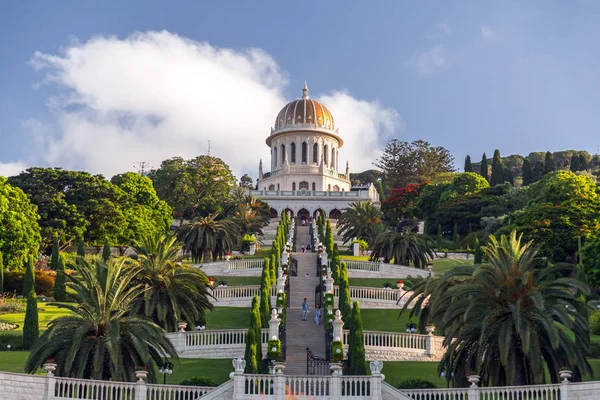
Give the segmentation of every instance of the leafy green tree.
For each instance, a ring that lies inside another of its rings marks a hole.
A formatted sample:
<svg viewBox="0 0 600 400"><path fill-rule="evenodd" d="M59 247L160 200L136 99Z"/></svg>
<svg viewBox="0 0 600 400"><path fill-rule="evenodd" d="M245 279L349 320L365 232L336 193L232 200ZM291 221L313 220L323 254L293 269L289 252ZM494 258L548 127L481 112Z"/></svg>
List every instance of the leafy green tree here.
<svg viewBox="0 0 600 400"><path fill-rule="evenodd" d="M81 257L85 257L85 242L82 235L81 237L80 235L78 242L77 252L77 256Z"/></svg>
<svg viewBox="0 0 600 400"><path fill-rule="evenodd" d="M578 165L581 171L582 170L587 170L588 168L588 163L583 153L580 153L579 156L579 161Z"/></svg>
<svg viewBox="0 0 600 400"><path fill-rule="evenodd" d="M39 250L41 239L38 221L39 217L36 211L35 205L31 203L27 196L22 190L7 183L6 178L0 176L0 250L4 255L6 262L6 267L12 270L21 269L29 256L37 255Z"/></svg>
<svg viewBox="0 0 600 400"><path fill-rule="evenodd" d="M410 183L420 183L430 180L439 174L450 172L454 172L454 159L450 152L445 148L440 146L436 147L432 146L426 141L418 140L411 143L395 139L389 140L384 148L382 156L374 164L383 171L387 183L392 187L396 187L403 186Z"/></svg>
<svg viewBox="0 0 600 400"><path fill-rule="evenodd" d="M32 347L38 338L39 334L39 322L38 318L37 297L32 287L28 292L27 297L27 304L25 318L23 328L23 348L28 350Z"/></svg>
<svg viewBox="0 0 600 400"><path fill-rule="evenodd" d="M473 169L473 167L471 161L470 155L465 156L464 172L474 172Z"/></svg>
<svg viewBox="0 0 600 400"><path fill-rule="evenodd" d="M533 183L533 175L531 166L530 162L528 158L525 158L523 162L522 172L523 182L523 186L527 186Z"/></svg>
<svg viewBox="0 0 600 400"><path fill-rule="evenodd" d="M185 251L190 251L194 262L199 262L201 257L205 263L210 261L211 256L216 259L217 255L232 249L238 238L238 234L237 227L233 221L227 219L217 220L218 214L209 214L208 216L195 218L192 222L184 224L177 230L177 237L183 242Z"/></svg>
<svg viewBox="0 0 600 400"><path fill-rule="evenodd" d="M342 315L342 317L347 326L351 324L351 302L349 288L349 284L347 267L345 262L341 262L339 282L339 298L338 307Z"/></svg>
<svg viewBox="0 0 600 400"><path fill-rule="evenodd" d="M32 289L35 291L35 287L34 260L33 256L30 256L27 261L25 273L23 280L23 296L26 297Z"/></svg>
<svg viewBox="0 0 600 400"><path fill-rule="evenodd" d="M460 236L458 232L458 228L457 223L454 224L453 235L453 242L456 249L460 249L461 248L460 243Z"/></svg>
<svg viewBox="0 0 600 400"><path fill-rule="evenodd" d="M548 151L545 155L545 159L544 166L545 167L544 172L546 174L556 171L556 165L553 153L552 153Z"/></svg>
<svg viewBox="0 0 600 400"><path fill-rule="evenodd" d="M111 250L110 245L106 239L103 246L102 254L102 258L105 263L111 258Z"/></svg>
<svg viewBox="0 0 600 400"><path fill-rule="evenodd" d="M67 301L66 286L67 277L66 274L65 261L64 256L60 255L59 256L58 266L56 270L56 276L54 290L54 296L55 300L59 302L63 302Z"/></svg>
<svg viewBox="0 0 600 400"><path fill-rule="evenodd" d="M341 235L346 244L355 238L366 240L369 244L373 243L376 238L373 233L374 227L382 222L383 215L380 209L376 207L370 202L352 202L342 213L337 223L338 231L338 235Z"/></svg>
<svg viewBox="0 0 600 400"><path fill-rule="evenodd" d="M588 282L592 287L596 288L600 287L600 234L596 233L596 235L585 243L582 247L580 253L580 259Z"/></svg>
<svg viewBox="0 0 600 400"><path fill-rule="evenodd" d="M482 264L483 260L483 253L478 239L476 237L475 242L474 262L475 266L476 265Z"/></svg>
<svg viewBox="0 0 600 400"><path fill-rule="evenodd" d="M537 160L534 165L532 170L533 182L535 182L539 181L543 177L545 173L545 169L544 164L541 160Z"/></svg>
<svg viewBox="0 0 600 400"><path fill-rule="evenodd" d="M436 236L437 242L437 249L439 252L442 248L443 234L441 226L441 224L438 224L437 232Z"/></svg>
<svg viewBox="0 0 600 400"><path fill-rule="evenodd" d="M509 236L490 237L488 246L482 247L488 262L480 266L459 266L441 276L432 277L414 286L408 301L416 300L411 315L419 314L426 297L430 308L429 319L437 328L446 333L444 344L447 349L438 370L453 374L456 386L465 386L467 371L481 375L483 384L493 386L542 384L548 375L553 382L558 382L558 370L565 365L573 371L575 381L581 380L583 375L592 373L586 355L590 349L586 305L581 299L589 290L586 284L575 277L577 266L573 264L550 265L538 254L539 246L534 246L533 242L523 243L513 230Z"/></svg>
<svg viewBox="0 0 600 400"><path fill-rule="evenodd" d="M52 251L51 256L51 260L50 265L51 269L57 271L58 269L58 265L59 259L58 261L59 255L59 242L58 235L55 234L53 241Z"/></svg>
<svg viewBox="0 0 600 400"><path fill-rule="evenodd" d="M136 258L139 271L135 278L135 283L143 286L143 292L132 305L132 313L139 315L144 315L167 331L176 331L178 322L185 321L204 324L206 320L205 312L214 309L209 299L211 295L208 289L208 278L201 270L182 265L179 253L182 247L170 233L156 233L153 235L144 237L140 240L135 242L133 247L136 253Z"/></svg>
<svg viewBox="0 0 600 400"><path fill-rule="evenodd" d="M73 267L76 273L69 276L67 284L76 303L60 303L59 307L70 310L73 314L56 318L48 324L48 328L36 342L31 351L25 366L26 373L34 373L47 359L54 358L57 364L56 376L133 382L135 378L136 366L150 371L149 378L151 382L155 381L155 365L162 365L165 356L177 360L177 352L165 334L164 330L144 316L131 314L133 304L144 291L143 284L134 284L138 271L138 267L129 265L128 259L112 259L106 266L100 259L91 264L79 257Z"/></svg>
<svg viewBox="0 0 600 400"><path fill-rule="evenodd" d="M426 268L428 261L433 259L434 255L433 250L435 243L429 236L419 235L412 232L388 232L379 236L374 246L371 256L371 260L376 260L381 256L385 257L386 262L393 260L394 264L403 265L411 265L422 269Z"/></svg>
<svg viewBox="0 0 600 400"><path fill-rule="evenodd" d="M488 167L487 158L485 153L483 153L482 158L480 165L480 175L483 177L487 180L488 180Z"/></svg>
<svg viewBox="0 0 600 400"><path fill-rule="evenodd" d="M351 313L351 318L352 322L350 325L348 339L348 360L347 375L367 375L366 362L365 358L364 337L362 327L362 321L359 303L358 301L354 301Z"/></svg>
<svg viewBox="0 0 600 400"><path fill-rule="evenodd" d="M0 294L4 295L4 268L3 255L0 251Z"/></svg>
<svg viewBox="0 0 600 400"><path fill-rule="evenodd" d="M492 172L490 180L490 186L495 186L504 183L504 168L502 164L502 159L500 153L498 149L495 149L492 164Z"/></svg>
<svg viewBox="0 0 600 400"><path fill-rule="evenodd" d="M218 158L204 155L188 160L178 157L163 161L158 169L151 171L148 175L152 180L159 197L164 200L177 212L186 218L203 217L220 212L227 201L231 188L237 183L228 165Z"/></svg>
<svg viewBox="0 0 600 400"><path fill-rule="evenodd" d="M571 158L570 163L570 171L572 172L576 172L581 170L581 168L579 162L579 158L578 154L574 153Z"/></svg>
<svg viewBox="0 0 600 400"><path fill-rule="evenodd" d="M255 295L252 300L251 315L250 322L246 344L245 356L246 364L245 373L250 374L254 374L258 373L262 358L262 329L260 312L259 307L259 298Z"/></svg>
<svg viewBox="0 0 600 400"><path fill-rule="evenodd" d="M246 189L250 189L250 190L254 189L254 186L252 178L247 174L244 174L240 179L239 186L242 188Z"/></svg>
<svg viewBox="0 0 600 400"><path fill-rule="evenodd" d="M513 174L510 168L506 167L504 167L504 182L508 183L512 186L514 185L514 181Z"/></svg>

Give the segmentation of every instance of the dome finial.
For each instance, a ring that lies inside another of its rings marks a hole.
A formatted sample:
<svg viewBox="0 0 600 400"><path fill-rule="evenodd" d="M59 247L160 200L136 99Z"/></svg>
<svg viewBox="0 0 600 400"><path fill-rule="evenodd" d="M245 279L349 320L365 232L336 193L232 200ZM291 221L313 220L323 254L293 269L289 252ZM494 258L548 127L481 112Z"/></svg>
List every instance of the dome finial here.
<svg viewBox="0 0 600 400"><path fill-rule="evenodd" d="M303 93L302 97L303 99L307 99L309 98L308 93L308 89L306 81L304 81L304 86L302 91Z"/></svg>

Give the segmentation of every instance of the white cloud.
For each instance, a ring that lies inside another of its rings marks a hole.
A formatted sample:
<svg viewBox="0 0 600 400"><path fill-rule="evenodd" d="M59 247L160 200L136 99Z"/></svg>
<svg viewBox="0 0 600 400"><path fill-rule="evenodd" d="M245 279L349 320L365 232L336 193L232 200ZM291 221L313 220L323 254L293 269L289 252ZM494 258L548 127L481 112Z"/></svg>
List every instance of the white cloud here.
<svg viewBox="0 0 600 400"><path fill-rule="evenodd" d="M244 172L256 172L259 157L268 158L269 151L264 142L277 113L286 101L282 94L287 84L286 74L269 54L259 49L234 50L214 47L207 43L189 40L168 32L137 33L125 39L98 36L85 43L71 42L60 55L36 53L30 62L35 68L45 71L45 82L57 84L57 95L46 101L55 118L53 130L40 129L32 120L26 127L35 137L45 164L82 169L108 176L131 169L139 161L146 161L156 168L165 159L174 156L189 158L206 152L208 140L211 140L211 155L220 157L231 166L237 176ZM358 100L343 92L336 92L323 98L332 113L346 142L341 155L349 158L352 165L370 167L371 155L363 162L369 151L377 151L381 141L403 122L394 110L384 108L379 103Z"/></svg>
<svg viewBox="0 0 600 400"><path fill-rule="evenodd" d="M485 40L490 40L494 38L495 36L495 31L489 26L485 25L481 25L480 28L481 37Z"/></svg>
<svg viewBox="0 0 600 400"><path fill-rule="evenodd" d="M417 69L417 73L422 76L431 76L433 75L442 69L447 67L448 63L447 57L444 49L442 45L437 45L427 51L421 51L416 53L409 59L408 64L412 65Z"/></svg>
<svg viewBox="0 0 600 400"><path fill-rule="evenodd" d="M7 163L0 163L0 176L8 177L13 176L18 174L27 168L25 164L21 162L9 162Z"/></svg>
<svg viewBox="0 0 600 400"><path fill-rule="evenodd" d="M443 22L436 25L436 27L437 29L447 35L450 35L452 32L452 30L449 24L445 22Z"/></svg>

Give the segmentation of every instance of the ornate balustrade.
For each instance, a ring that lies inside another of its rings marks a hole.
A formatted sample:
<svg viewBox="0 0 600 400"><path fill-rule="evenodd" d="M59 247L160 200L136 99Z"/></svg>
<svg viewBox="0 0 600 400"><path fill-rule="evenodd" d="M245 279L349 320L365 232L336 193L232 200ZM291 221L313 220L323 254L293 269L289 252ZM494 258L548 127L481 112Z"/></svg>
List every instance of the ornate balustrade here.
<svg viewBox="0 0 600 400"><path fill-rule="evenodd" d="M570 396L566 396L565 384L551 384L549 385L516 386L496 387L476 387L456 389L424 389L402 390L401 393L413 400L520 400L564 400L565 398L576 399L584 399L573 395L573 390ZM570 385L569 389L576 385ZM597 398L600 394L598 394L593 398Z"/></svg>
<svg viewBox="0 0 600 400"><path fill-rule="evenodd" d="M365 351L367 359L376 359L384 361L429 361L440 360L443 355L443 347L442 345L444 338L439 336L404 333L369 331L363 331ZM349 330L343 330L343 343L348 343ZM347 351L347 344L344 347L345 354Z"/></svg>
<svg viewBox="0 0 600 400"><path fill-rule="evenodd" d="M425 270L413 267L380 262L349 260L342 259L341 261L346 263L348 269L349 277L353 277L358 278L363 277L386 278L396 279L410 276L417 277L415 276L427 277L433 272L426 269Z"/></svg>
<svg viewBox="0 0 600 400"><path fill-rule="evenodd" d="M167 333L166 335L174 345L180 358L232 358L244 354L248 330L246 329L225 329L223 330L208 330ZM263 353L266 353L269 336L269 329L262 329L262 345Z"/></svg>
<svg viewBox="0 0 600 400"><path fill-rule="evenodd" d="M133 399L135 395L136 383L104 381L69 378L60 378L56 377L54 385L55 387L53 399L100 399L104 400L115 399Z"/></svg>
<svg viewBox="0 0 600 400"><path fill-rule="evenodd" d="M260 285L244 285L242 286L238 286L216 287L212 289L212 294L215 299L219 301L222 300L245 299L249 299L250 302L252 298L255 295L260 297ZM271 296L276 296L277 292L275 285L272 285L270 291ZM247 304L250 306L250 303Z"/></svg>
<svg viewBox="0 0 600 400"><path fill-rule="evenodd" d="M381 267L383 263L366 261L346 260L342 260L342 262L345 262L348 269L349 270L371 271L376 272L380 272Z"/></svg>
<svg viewBox="0 0 600 400"><path fill-rule="evenodd" d="M249 269L253 269L258 268L262 269L264 265L264 258L258 258L256 259L250 259L232 260L228 261L228 270Z"/></svg>
<svg viewBox="0 0 600 400"><path fill-rule="evenodd" d="M217 388L213 387L191 386L161 385L149 384L147 387L147 400L180 400L191 400L200 398L200 396L204 396L209 393L213 392Z"/></svg>

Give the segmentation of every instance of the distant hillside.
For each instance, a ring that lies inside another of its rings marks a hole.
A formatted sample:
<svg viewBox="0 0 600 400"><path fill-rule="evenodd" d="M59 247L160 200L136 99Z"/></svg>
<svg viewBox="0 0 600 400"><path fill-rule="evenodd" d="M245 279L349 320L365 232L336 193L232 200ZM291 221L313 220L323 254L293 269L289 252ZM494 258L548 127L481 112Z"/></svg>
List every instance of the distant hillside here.
<svg viewBox="0 0 600 400"><path fill-rule="evenodd" d="M382 177L382 172L378 170L369 170L358 173L350 173L350 180L353 185L365 185L371 183L376 183Z"/></svg>
<svg viewBox="0 0 600 400"><path fill-rule="evenodd" d="M583 154L587 162L590 163L593 159L592 168L600 164L600 160L597 154L594 158L586 151L566 150L553 153L557 168L562 169L568 169L570 166L571 157L575 154ZM513 154L513 155L502 157L503 165L511 169L514 176L522 176L522 168L525 157L518 154ZM546 152L532 152L527 156L532 166L539 160L544 161ZM477 156L471 155L473 169L475 172L479 172L480 166L481 155ZM488 169L491 170L493 151L489 153L486 152L488 165ZM474 162L475 160L479 160L479 162Z"/></svg>

